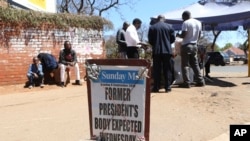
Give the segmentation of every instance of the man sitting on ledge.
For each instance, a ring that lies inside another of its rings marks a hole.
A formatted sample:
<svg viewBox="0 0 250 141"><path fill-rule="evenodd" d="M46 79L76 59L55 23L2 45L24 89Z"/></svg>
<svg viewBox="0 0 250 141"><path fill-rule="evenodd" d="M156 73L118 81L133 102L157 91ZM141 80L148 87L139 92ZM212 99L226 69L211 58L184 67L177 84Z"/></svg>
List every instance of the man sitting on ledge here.
<svg viewBox="0 0 250 141"><path fill-rule="evenodd" d="M77 59L76 52L72 49L71 44L69 41L65 41L64 44L64 49L60 51L59 57L59 61L60 75L61 82L60 86L63 87L65 86L65 82L64 82L65 80L64 75L65 77L65 72L66 68L69 68L74 67L76 78L75 84L78 85L82 85L80 81L80 77L79 66L77 62Z"/></svg>

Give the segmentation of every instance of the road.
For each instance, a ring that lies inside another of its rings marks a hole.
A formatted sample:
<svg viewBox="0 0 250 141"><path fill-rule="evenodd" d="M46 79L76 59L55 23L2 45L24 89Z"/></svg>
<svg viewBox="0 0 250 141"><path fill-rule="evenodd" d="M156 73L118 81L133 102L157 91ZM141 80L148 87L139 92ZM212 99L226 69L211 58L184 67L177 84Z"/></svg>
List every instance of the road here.
<svg viewBox="0 0 250 141"><path fill-rule="evenodd" d="M247 74L248 70L248 66L246 65L231 65L221 66L217 66L211 65L211 72L246 72Z"/></svg>
<svg viewBox="0 0 250 141"><path fill-rule="evenodd" d="M218 67L212 66L211 71L211 76L214 77L214 82L204 87L193 87L189 89L174 87L171 93L151 93L151 100L150 129L150 141L228 141L229 137L228 133L230 124L240 124L249 123L250 119L250 81L246 71L248 66L230 66ZM62 88L53 85L47 86L43 89L39 88L29 89L24 89L23 85L19 85L0 87L0 141L86 141L90 140L89 118L88 110L87 91L85 84L82 86L78 86L70 85L66 88Z"/></svg>

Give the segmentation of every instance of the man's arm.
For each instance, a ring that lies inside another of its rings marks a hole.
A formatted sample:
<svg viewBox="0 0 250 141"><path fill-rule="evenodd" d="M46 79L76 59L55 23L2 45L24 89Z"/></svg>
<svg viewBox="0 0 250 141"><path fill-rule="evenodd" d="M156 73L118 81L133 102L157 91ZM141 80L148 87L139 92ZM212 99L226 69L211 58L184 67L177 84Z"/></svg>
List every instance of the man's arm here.
<svg viewBox="0 0 250 141"><path fill-rule="evenodd" d="M65 59L63 50L61 50L59 56L59 63L66 65L68 65L68 63Z"/></svg>
<svg viewBox="0 0 250 141"><path fill-rule="evenodd" d="M125 40L125 32L124 32L121 30L120 29L117 33L116 40L117 44L122 45L120 46L125 46L126 45L126 41L124 40L122 40L122 36Z"/></svg>
<svg viewBox="0 0 250 141"><path fill-rule="evenodd" d="M200 39L201 35L201 31L199 31L198 41Z"/></svg>
<svg viewBox="0 0 250 141"><path fill-rule="evenodd" d="M73 58L73 62L76 63L77 61L77 55L75 51L76 50L71 50L72 52Z"/></svg>
<svg viewBox="0 0 250 141"><path fill-rule="evenodd" d="M30 64L27 72L27 76L31 76L33 74L32 69L32 64Z"/></svg>
<svg viewBox="0 0 250 141"><path fill-rule="evenodd" d="M181 38L185 38L185 37L187 33L187 31L182 31L181 34L178 34L178 32L176 36Z"/></svg>
<svg viewBox="0 0 250 141"><path fill-rule="evenodd" d="M70 61L66 61L67 65L74 66L77 62L77 56L75 51L73 50L71 50L71 54L73 58L73 60L69 62Z"/></svg>
<svg viewBox="0 0 250 141"><path fill-rule="evenodd" d="M151 28L149 28L148 35L148 40L150 45L154 46L155 44L155 37L156 37L153 32Z"/></svg>
<svg viewBox="0 0 250 141"><path fill-rule="evenodd" d="M173 28L170 28L170 42L171 44L175 42L176 36L175 38L175 33Z"/></svg>
<svg viewBox="0 0 250 141"><path fill-rule="evenodd" d="M181 34L177 34L176 36L181 38L185 38L185 37L187 33L188 28L187 27L187 23L185 21L182 26L182 30Z"/></svg>
<svg viewBox="0 0 250 141"><path fill-rule="evenodd" d="M27 76L34 76L36 79L38 77L36 72L33 72L32 69L35 64L30 64L29 67L27 74ZM39 70L39 65L38 67L38 72Z"/></svg>
<svg viewBox="0 0 250 141"><path fill-rule="evenodd" d="M44 75L43 71L43 67L42 64L39 64L38 66L38 70L40 75Z"/></svg>

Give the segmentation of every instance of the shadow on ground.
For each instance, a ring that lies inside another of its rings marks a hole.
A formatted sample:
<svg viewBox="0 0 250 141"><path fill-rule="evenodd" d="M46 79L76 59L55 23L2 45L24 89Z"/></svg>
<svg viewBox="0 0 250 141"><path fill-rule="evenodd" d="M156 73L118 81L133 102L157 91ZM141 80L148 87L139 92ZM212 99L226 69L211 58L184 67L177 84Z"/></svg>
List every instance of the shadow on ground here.
<svg viewBox="0 0 250 141"><path fill-rule="evenodd" d="M250 82L244 82L241 84L246 85L250 85Z"/></svg>
<svg viewBox="0 0 250 141"><path fill-rule="evenodd" d="M210 79L206 79L206 85L216 86L221 87L233 87L237 86L237 85L231 82L225 81L220 79L222 78L218 77L213 77L213 78L209 80Z"/></svg>

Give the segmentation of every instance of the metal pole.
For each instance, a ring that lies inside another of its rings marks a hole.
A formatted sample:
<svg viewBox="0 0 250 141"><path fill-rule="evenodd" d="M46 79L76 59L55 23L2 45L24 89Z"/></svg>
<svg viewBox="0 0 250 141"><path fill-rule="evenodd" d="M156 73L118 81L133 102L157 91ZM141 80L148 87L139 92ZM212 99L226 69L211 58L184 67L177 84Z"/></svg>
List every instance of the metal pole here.
<svg viewBox="0 0 250 141"><path fill-rule="evenodd" d="M250 77L250 29L248 29L248 77Z"/></svg>

